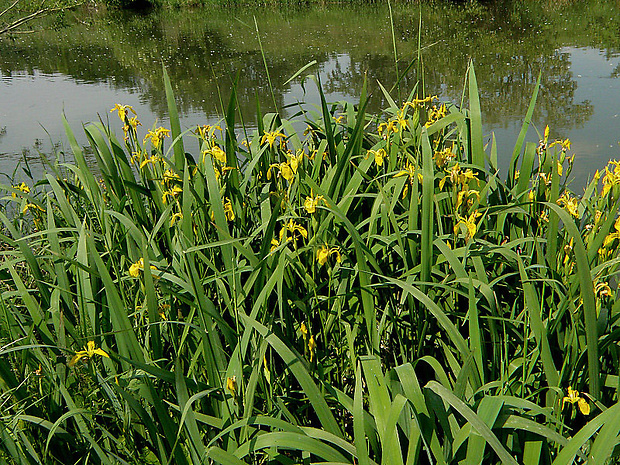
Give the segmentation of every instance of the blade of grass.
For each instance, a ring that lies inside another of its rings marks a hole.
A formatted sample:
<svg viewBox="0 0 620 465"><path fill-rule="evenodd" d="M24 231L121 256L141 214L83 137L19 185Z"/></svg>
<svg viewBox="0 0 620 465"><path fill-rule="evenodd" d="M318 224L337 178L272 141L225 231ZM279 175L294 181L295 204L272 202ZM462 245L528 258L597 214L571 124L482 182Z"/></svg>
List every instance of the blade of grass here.
<svg viewBox="0 0 620 465"><path fill-rule="evenodd" d="M434 392L438 395L468 421L477 432L495 452L503 464L518 465L518 463L503 446L495 434L491 430L487 424L462 401L455 396L445 387L435 381L431 381L425 386Z"/></svg>
<svg viewBox="0 0 620 465"><path fill-rule="evenodd" d="M162 62L162 68L165 91L171 128L172 139L174 142L174 158L173 162L178 172L181 172L185 164L185 152L182 139L178 136L182 134L178 112L171 83L166 69Z"/></svg>

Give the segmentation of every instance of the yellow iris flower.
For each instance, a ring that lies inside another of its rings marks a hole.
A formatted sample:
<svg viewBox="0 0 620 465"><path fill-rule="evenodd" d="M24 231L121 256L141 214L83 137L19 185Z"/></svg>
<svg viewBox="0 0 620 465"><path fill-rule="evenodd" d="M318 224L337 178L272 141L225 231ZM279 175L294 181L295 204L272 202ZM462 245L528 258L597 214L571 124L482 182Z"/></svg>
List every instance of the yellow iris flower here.
<svg viewBox="0 0 620 465"><path fill-rule="evenodd" d="M477 231L476 218L483 215L476 210L468 217L463 217L458 214L458 221L454 227L454 233L457 237L461 225L465 226L467 230L466 240L474 237Z"/></svg>
<svg viewBox="0 0 620 465"><path fill-rule="evenodd" d="M555 145L559 145L562 147L562 151L565 152L571 149L571 142L568 138L564 140L557 140L553 142L549 145L549 148L551 148L555 146Z"/></svg>
<svg viewBox="0 0 620 465"><path fill-rule="evenodd" d="M177 196L184 191L178 186L173 186L172 188L168 190L163 192L162 197L162 201L165 205L167 202L167 198L169 197L173 199L177 197Z"/></svg>
<svg viewBox="0 0 620 465"><path fill-rule="evenodd" d="M435 162L437 167L441 169L448 163L448 161L452 160L455 156L453 152L453 148L448 147L443 150L434 152L433 159Z"/></svg>
<svg viewBox="0 0 620 465"><path fill-rule="evenodd" d="M578 209L579 203L578 199L575 197L571 197L566 191L557 201L558 205L560 205L571 215L577 218L579 217Z"/></svg>
<svg viewBox="0 0 620 465"><path fill-rule="evenodd" d="M180 176L176 173L173 171L169 169L168 169L164 172L163 176L163 180L161 182L162 185L168 185L173 182L175 181L180 182L181 180Z"/></svg>
<svg viewBox="0 0 620 465"><path fill-rule="evenodd" d="M457 199L455 209L457 209L466 201L468 208L472 204L474 200L469 197L475 197L479 202L480 198L479 191L475 190L470 190L465 187L463 190L459 191L457 195Z"/></svg>
<svg viewBox="0 0 620 465"><path fill-rule="evenodd" d="M265 143L266 141L269 145L271 149L272 148L277 138L280 138L281 140L285 140L287 136L284 134L280 132L275 131L273 132L268 132L263 135L261 139L261 145Z"/></svg>
<svg viewBox="0 0 620 465"><path fill-rule="evenodd" d="M293 154L293 153L289 151L286 156L287 156L288 162L293 172L295 173L297 172L300 165L301 165L305 154L302 150L298 150L296 154Z"/></svg>
<svg viewBox="0 0 620 465"><path fill-rule="evenodd" d="M602 181L602 196L607 195L613 187L620 184L620 161L610 160L608 164L605 168L605 175ZM610 171L609 166L613 165L613 171Z"/></svg>
<svg viewBox="0 0 620 465"><path fill-rule="evenodd" d="M140 270L141 272L144 268L144 260L145 259L141 258L135 263L134 263L130 266L129 271L130 276L134 277L138 277L140 274ZM156 270L157 270L156 266L151 265L149 269Z"/></svg>
<svg viewBox="0 0 620 465"><path fill-rule="evenodd" d="M209 150L204 151L203 153L204 155L209 154L221 164L226 164L226 154L220 147L216 146L215 146Z"/></svg>
<svg viewBox="0 0 620 465"><path fill-rule="evenodd" d="M595 291L595 295L599 298L606 297L613 298L613 292L608 283L606 282L596 282L595 280L594 285Z"/></svg>
<svg viewBox="0 0 620 465"><path fill-rule="evenodd" d="M276 168L280 170L282 177L288 181L290 181L293 179L296 172L288 162L283 162L281 163L271 164L267 172L267 179L270 180L271 178L271 172L272 168Z"/></svg>
<svg viewBox="0 0 620 465"><path fill-rule="evenodd" d="M224 210L227 221L232 221L235 219L235 215L233 210L231 201L227 198L225 198L224 206Z"/></svg>
<svg viewBox="0 0 620 465"><path fill-rule="evenodd" d="M566 403L574 404L576 403L581 413L586 416L590 414L590 406L587 401L583 397L579 396L579 392L575 390L574 391L570 385L568 388L568 396L563 397L562 402L562 410Z"/></svg>
<svg viewBox="0 0 620 465"><path fill-rule="evenodd" d="M68 365L71 367L75 365L79 361L84 358L91 358L95 355L99 355L103 357L110 358L106 352L100 348L95 348L95 341L88 341L86 345L83 350L76 352L73 358L69 361Z"/></svg>
<svg viewBox="0 0 620 465"><path fill-rule="evenodd" d="M126 141L127 140L129 131L131 128L135 133L137 131L137 127L138 125L142 125L140 121L137 118L137 116L135 116L131 118L126 122L128 123L123 126L124 137Z"/></svg>
<svg viewBox="0 0 620 465"><path fill-rule="evenodd" d="M236 376L232 376L234 377L227 377L226 386L226 388L234 395L232 396L236 396L237 392L237 383Z"/></svg>
<svg viewBox="0 0 620 465"><path fill-rule="evenodd" d="M447 109L445 104L440 105L438 108L435 104L428 112L428 118L426 124L425 122L425 127L429 127L434 123L447 115Z"/></svg>
<svg viewBox="0 0 620 465"><path fill-rule="evenodd" d="M308 348L310 355L310 362L312 362L314 358L316 347L317 345L315 339L313 335L311 335L309 340L308 343Z"/></svg>
<svg viewBox="0 0 620 465"><path fill-rule="evenodd" d="M133 106L127 105L115 104L115 107L110 110L111 113L117 110L119 118L124 124L128 113L131 112L135 115L136 115L136 113L132 107Z"/></svg>
<svg viewBox="0 0 620 465"><path fill-rule="evenodd" d="M607 248L607 246L611 244L615 239L620 239L620 218L618 218L614 224L615 232L613 232L607 235L604 240L603 247Z"/></svg>
<svg viewBox="0 0 620 465"><path fill-rule="evenodd" d="M310 214L316 213L315 212L317 207L320 201L321 201L325 202L324 197L320 195L314 198L311 190L311 195L306 197L305 201L304 202L304 207L306 211Z"/></svg>
<svg viewBox="0 0 620 465"><path fill-rule="evenodd" d="M367 158L370 154L374 156L375 164L376 162L377 166L382 167L384 162L384 160L387 156L387 151L386 153L385 149L381 148L381 149L374 151L376 150L368 150L367 154Z"/></svg>
<svg viewBox="0 0 620 465"><path fill-rule="evenodd" d="M39 211L44 212L45 210L41 207L40 206L33 203L27 203L24 207L22 211L23 215L24 214L30 209L38 210Z"/></svg>
<svg viewBox="0 0 620 465"><path fill-rule="evenodd" d="M479 180L470 168L463 171L460 167L458 162L449 170L443 170L449 173L440 180L439 187L442 191L447 180L450 180L453 185L461 184L464 188L470 181L475 180L479 183Z"/></svg>
<svg viewBox="0 0 620 465"><path fill-rule="evenodd" d="M405 168L401 170L393 176L394 178L404 176L408 176L409 184L413 184L417 176L418 181L422 184L423 179L422 175L414 164L407 162ZM408 185L405 185L405 188L403 189L402 198L405 198L408 192Z"/></svg>
<svg viewBox="0 0 620 465"><path fill-rule="evenodd" d="M199 135L202 139L207 140L212 137L213 137L215 130L219 130L221 133L222 129L219 125L214 126L208 125L201 125L203 126L198 126L194 132L195 134Z"/></svg>
<svg viewBox="0 0 620 465"><path fill-rule="evenodd" d="M317 254L316 258L320 266L323 266L327 261L330 255L336 255L336 260L339 264L341 261L341 255L339 247L335 246L331 247L324 245L317 250Z"/></svg>
<svg viewBox="0 0 620 465"><path fill-rule="evenodd" d="M377 129L378 134L383 138L386 139L390 136L391 133L396 133L400 130L396 121L388 121L390 122L380 124Z"/></svg>
<svg viewBox="0 0 620 465"><path fill-rule="evenodd" d="M271 251L274 251L282 242L287 231L289 234L285 241L292 241L296 233L303 237L306 240L308 236L308 231L302 226L298 224L291 218L280 230L279 235L279 239L275 239L275 238L271 240Z"/></svg>
<svg viewBox="0 0 620 465"><path fill-rule="evenodd" d="M161 158L155 155L155 156L150 157L150 158L145 155L145 157L143 161L142 160L139 166L140 169L144 168L149 163L154 165L159 161L161 161Z"/></svg>
<svg viewBox="0 0 620 465"><path fill-rule="evenodd" d="M146 144L147 140L151 140L152 145L156 148L160 148L164 138L166 137L170 137L170 130L160 127L153 131L149 130L144 138L143 143Z"/></svg>
<svg viewBox="0 0 620 465"><path fill-rule="evenodd" d="M183 214L181 212L177 212L172 215L170 222L170 227L172 227L178 219L179 221L183 218Z"/></svg>

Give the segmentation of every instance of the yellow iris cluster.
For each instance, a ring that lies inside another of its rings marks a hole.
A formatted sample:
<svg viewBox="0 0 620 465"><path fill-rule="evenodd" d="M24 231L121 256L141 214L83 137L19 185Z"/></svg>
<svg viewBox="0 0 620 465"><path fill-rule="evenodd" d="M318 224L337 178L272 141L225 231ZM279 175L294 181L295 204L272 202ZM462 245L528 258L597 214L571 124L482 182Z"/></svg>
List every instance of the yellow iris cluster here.
<svg viewBox="0 0 620 465"><path fill-rule="evenodd" d="M30 189L23 181L21 184L13 186L11 187L16 190L26 194L30 193ZM16 198L18 193L14 192L11 194L12 198Z"/></svg>
<svg viewBox="0 0 620 465"><path fill-rule="evenodd" d="M480 199L479 191L469 188L470 182L475 181L479 184L479 179L470 168L463 170L457 161L450 169L443 169L447 174L439 181L439 186L442 191L445 185L448 180L453 187L454 195L453 199L456 212L463 205L466 212L470 210L475 201ZM466 217L463 222L471 232L471 222ZM473 237L472 234L467 237ZM455 229L459 228L455 225Z"/></svg>
<svg viewBox="0 0 620 465"><path fill-rule="evenodd" d="M300 326L300 331L302 334L304 341L304 352L306 347L310 356L310 362L313 362L316 350L317 343L312 333L308 339L309 332L304 322L302 322Z"/></svg>
<svg viewBox="0 0 620 465"><path fill-rule="evenodd" d="M401 108L397 110L393 118L392 118L386 122L380 123L377 129L379 136L387 140L391 134L397 133L407 128L410 120L407 117L406 111L408 107L414 108L414 111L420 108L429 106L433 101L439 98L436 96L430 96L420 99L416 98L411 101L404 102ZM434 106L428 110L428 118L427 127L434 122L447 114L447 110L444 104L438 108ZM416 117L414 112L414 121Z"/></svg>
<svg viewBox="0 0 620 465"><path fill-rule="evenodd" d="M176 199L182 192L182 188L176 185L175 185L170 188L162 193L162 203L167 204L169 198L172 200Z"/></svg>
<svg viewBox="0 0 620 465"><path fill-rule="evenodd" d="M579 219L579 214L578 210L579 202L576 197L572 197L565 191L562 196L558 198L557 203L561 206L572 216Z"/></svg>
<svg viewBox="0 0 620 465"><path fill-rule="evenodd" d="M286 154L287 161L279 163L271 164L268 169L267 174L267 179L270 180L272 175L272 170L278 169L281 176L289 182L293 180L303 160L304 155L304 151L298 151L297 154L293 154L290 152Z"/></svg>
<svg viewBox="0 0 620 465"><path fill-rule="evenodd" d="M403 170L402 169L393 176L395 178L403 176L408 176L408 182L403 189L402 198L405 198L408 192L408 186L413 184L416 179L417 178L420 183L423 181L423 177L418 168L412 163L408 161Z"/></svg>
<svg viewBox="0 0 620 465"><path fill-rule="evenodd" d="M181 178L180 177L177 173L169 169L164 172L163 177L161 184L168 187L172 184L176 183L177 182L181 182Z"/></svg>
<svg viewBox="0 0 620 465"><path fill-rule="evenodd" d="M44 212L45 210L40 206L34 203L25 203L27 204L23 207L22 212L24 215L27 211L31 210L34 210L40 212Z"/></svg>
<svg viewBox="0 0 620 465"><path fill-rule="evenodd" d="M139 148L136 151L132 152L131 162L138 165L140 170L149 164L155 167L157 163L163 164L164 161L162 157L155 155L149 156L147 152Z"/></svg>
<svg viewBox="0 0 620 465"><path fill-rule="evenodd" d="M443 169L447 163L455 158L454 150L454 146L452 147L447 147L443 150L434 152L433 159L436 165L439 169Z"/></svg>
<svg viewBox="0 0 620 465"><path fill-rule="evenodd" d="M468 185L470 181L475 181L479 183L479 180L473 171L470 169L463 170L457 161L450 169L443 170L447 173L440 181L439 188L443 190L445 183L449 180L454 187L460 185L464 188Z"/></svg>
<svg viewBox="0 0 620 465"><path fill-rule="evenodd" d="M137 115L134 109L130 105L126 105L116 104L115 107L110 110L111 113L117 111L119 118L123 123L124 140L125 138L126 142L129 138L130 131L135 137L137 129L137 126L142 124L137 118ZM133 117L129 117L129 113L133 113L135 115Z"/></svg>
<svg viewBox="0 0 620 465"><path fill-rule="evenodd" d="M435 104L428 112L427 121L424 126L428 127L439 120L447 115L447 108L445 104L443 104L438 107Z"/></svg>
<svg viewBox="0 0 620 465"><path fill-rule="evenodd" d="M608 164L605 168L605 174L602 181L602 196L606 196L612 189L614 187L620 185L620 161L610 160ZM598 170L596 175L599 175ZM613 168L610 170L610 166Z"/></svg>
<svg viewBox="0 0 620 465"><path fill-rule="evenodd" d="M389 138L390 135L399 131L399 125L397 121L391 121L380 123L377 129L378 134L385 139Z"/></svg>
<svg viewBox="0 0 620 465"><path fill-rule="evenodd" d="M222 128L216 124L215 126L209 125L202 125L198 126L194 132L197 135L206 142L210 141L214 136L215 129L222 132Z"/></svg>
<svg viewBox="0 0 620 465"><path fill-rule="evenodd" d="M431 104L433 101L438 100L438 96L436 95L434 96L429 96L421 99L415 98L411 101L406 102L403 104L403 108L405 108L409 106L415 109L419 107Z"/></svg>

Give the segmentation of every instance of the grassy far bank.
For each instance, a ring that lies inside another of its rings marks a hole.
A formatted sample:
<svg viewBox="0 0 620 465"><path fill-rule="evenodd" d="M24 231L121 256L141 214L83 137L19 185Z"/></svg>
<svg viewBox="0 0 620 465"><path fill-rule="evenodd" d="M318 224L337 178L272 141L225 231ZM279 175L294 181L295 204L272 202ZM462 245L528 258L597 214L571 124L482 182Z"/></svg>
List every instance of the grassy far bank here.
<svg viewBox="0 0 620 465"><path fill-rule="evenodd" d="M129 107L115 105L115 125L88 124L84 129L97 158L96 177L67 126L76 164L53 166L39 183L4 185L2 287L0 311L0 458L11 463L485 463L568 464L616 457L620 430L617 365L619 333L616 276L618 269L620 166L612 161L578 199L566 186L572 164L569 140L553 140L544 129L539 145L517 139L508 176L498 176L496 146L484 147L477 80L471 68L466 79L470 108L459 110L415 89L398 104L385 90L388 108L380 114L367 114L365 84L359 106L323 104L317 111L297 116L307 128L302 132L276 114L261 115L256 133L235 132L236 100L234 91L226 110L224 127L199 127L181 133L170 83L164 84L173 126L146 130ZM201 153L186 154L182 145L191 137L200 141ZM525 116L527 130L535 102Z"/></svg>

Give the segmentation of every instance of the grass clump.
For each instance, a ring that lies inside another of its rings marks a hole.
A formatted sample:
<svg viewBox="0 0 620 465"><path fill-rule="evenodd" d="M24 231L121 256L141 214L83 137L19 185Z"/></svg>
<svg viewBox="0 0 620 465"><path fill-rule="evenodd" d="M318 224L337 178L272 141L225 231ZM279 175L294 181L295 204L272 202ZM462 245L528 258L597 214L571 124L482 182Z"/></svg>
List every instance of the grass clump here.
<svg viewBox="0 0 620 465"><path fill-rule="evenodd" d="M415 91L400 105L384 90L389 106L382 115L366 115L366 85L358 105L327 103L322 95L322 106L288 121L275 114L261 116L255 133L236 134L236 97L233 91L222 126L203 126L182 132L169 81L165 82L172 127L144 130L130 107L116 104L112 125L88 124L84 129L97 162L93 170L67 124L75 163L53 166L37 184L5 186L0 334L0 458L11 463L390 463L576 463L615 457L620 427L618 396L618 305L614 298L618 266L620 169L614 161L577 198L565 187L572 165L569 141L553 140L545 129L538 145L524 141L536 100L535 92L506 177L497 170L497 146L484 147L477 85L472 67L468 74L469 109L461 109ZM200 146L199 154L185 152L191 138Z"/></svg>

